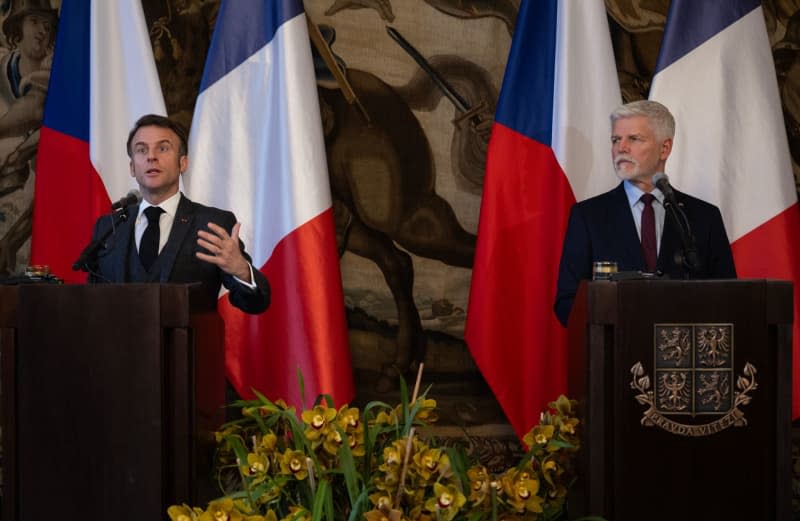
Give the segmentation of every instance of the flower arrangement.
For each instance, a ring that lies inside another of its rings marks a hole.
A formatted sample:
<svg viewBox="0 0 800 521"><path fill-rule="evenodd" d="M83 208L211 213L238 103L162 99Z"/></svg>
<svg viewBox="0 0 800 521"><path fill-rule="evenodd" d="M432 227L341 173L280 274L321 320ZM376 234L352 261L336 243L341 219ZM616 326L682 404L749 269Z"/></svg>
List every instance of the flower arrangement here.
<svg viewBox="0 0 800 521"><path fill-rule="evenodd" d="M572 464L579 446L574 401L562 396L550 404L537 425L523 439L529 450L517 465L494 477L479 463L469 461L462 449L440 447L419 435L416 430L437 421L436 401L418 393L419 381L410 400L406 385L401 381L401 403L394 408L382 402L369 402L362 411L346 405L336 410L326 396L298 417L295 410L281 401L273 402L260 395L254 400L234 402L242 410L242 418L225 424L217 434L220 476L234 476L235 487L222 487L226 495L210 503L205 510L180 504L169 507L168 514L173 521L365 521L526 521L559 519L564 515L567 490L574 477Z"/></svg>

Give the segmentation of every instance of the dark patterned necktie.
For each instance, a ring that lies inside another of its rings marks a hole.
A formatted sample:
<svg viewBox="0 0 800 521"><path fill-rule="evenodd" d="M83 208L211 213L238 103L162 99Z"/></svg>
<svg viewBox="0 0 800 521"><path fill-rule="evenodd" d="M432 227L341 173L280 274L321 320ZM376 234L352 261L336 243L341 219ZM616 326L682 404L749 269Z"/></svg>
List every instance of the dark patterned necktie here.
<svg viewBox="0 0 800 521"><path fill-rule="evenodd" d="M649 193L644 193L640 199L644 205L641 220L641 244L646 266L648 272L655 272L657 259L656 229L655 224L655 214L652 204L656 197Z"/></svg>
<svg viewBox="0 0 800 521"><path fill-rule="evenodd" d="M160 216L164 211L161 207L151 206L143 211L148 220L148 225L143 234L140 242L139 255L141 261L145 269L149 270L158 255L160 236L159 220Z"/></svg>

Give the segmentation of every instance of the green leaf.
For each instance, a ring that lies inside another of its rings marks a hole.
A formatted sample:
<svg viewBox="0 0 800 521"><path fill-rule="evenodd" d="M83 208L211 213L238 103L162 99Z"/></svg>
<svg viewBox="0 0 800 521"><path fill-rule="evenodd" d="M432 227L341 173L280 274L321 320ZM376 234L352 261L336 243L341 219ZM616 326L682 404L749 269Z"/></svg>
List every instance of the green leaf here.
<svg viewBox="0 0 800 521"><path fill-rule="evenodd" d="M312 521L321 521L326 500L326 494L330 496L330 489L329 482L322 478L318 483L316 492L313 499L312 514Z"/></svg>
<svg viewBox="0 0 800 521"><path fill-rule="evenodd" d="M414 419L417 415L422 407L423 403L427 396L428 391L432 388L428 386L423 393L418 396L416 401L413 403L411 408L404 416L405 423L403 432L403 436L407 435L411 427L416 424L423 424L423 422L415 422Z"/></svg>
<svg viewBox="0 0 800 521"><path fill-rule="evenodd" d="M410 397L407 383L404 377L401 374L399 377L400 395L400 399L402 408L402 412L403 416L407 415Z"/></svg>
<svg viewBox="0 0 800 521"><path fill-rule="evenodd" d="M333 399L330 394L324 393L317 396L314 405L318 405L319 404L324 400L328 408L332 408L334 407L334 403Z"/></svg>
<svg viewBox="0 0 800 521"><path fill-rule="evenodd" d="M365 505L368 497L368 490L365 486L359 495L354 502L351 502L352 509L349 516L347 521L355 521L360 520L362 515L365 510L363 505Z"/></svg>
<svg viewBox="0 0 800 521"><path fill-rule="evenodd" d="M245 447L243 439L239 436L230 436L225 438L229 443L235 454L241 465L245 465L247 461L247 456L249 452L247 448Z"/></svg>
<svg viewBox="0 0 800 521"><path fill-rule="evenodd" d="M349 500L351 505L355 504L359 490L358 485L359 477L354 459L349 444L345 441L339 449L339 467L342 472L344 478ZM347 440L348 436L341 429L337 429L343 440Z"/></svg>
<svg viewBox="0 0 800 521"><path fill-rule="evenodd" d="M393 407L386 402L374 400L376 401L371 401L366 404L363 409L365 415L370 412L374 408L379 407L390 411Z"/></svg>
<svg viewBox="0 0 800 521"><path fill-rule="evenodd" d="M566 441L554 439L552 439L548 442L548 446L553 447L569 449L576 448L573 444Z"/></svg>
<svg viewBox="0 0 800 521"><path fill-rule="evenodd" d="M445 450L450 462L451 469L461 482L461 490L470 491L470 483L467 474L469 463L465 452L463 449L456 447L447 447Z"/></svg>
<svg viewBox="0 0 800 521"><path fill-rule="evenodd" d="M268 416L264 421L265 425L271 430L276 427L278 423L281 419L281 415L279 414L275 414Z"/></svg>
<svg viewBox="0 0 800 521"><path fill-rule="evenodd" d="M275 406L274 402L273 402L267 398L265 396L255 389L251 390L261 403L261 405L268 405Z"/></svg>
<svg viewBox="0 0 800 521"><path fill-rule="evenodd" d="M287 411L283 412L283 418L288 422L292 435L292 441L294 448L294 450L303 451L309 454L313 452L307 444L307 441L305 437L305 424L300 422L295 415Z"/></svg>
<svg viewBox="0 0 800 521"><path fill-rule="evenodd" d="M303 375L300 366L298 366L296 372L300 394L302 408L304 409L306 408L305 399L305 388Z"/></svg>
<svg viewBox="0 0 800 521"><path fill-rule="evenodd" d="M333 494L333 490L330 488L328 488L324 500L324 507L326 519L328 521L334 521L334 517Z"/></svg>
<svg viewBox="0 0 800 521"><path fill-rule="evenodd" d="M250 495L252 500L254 501L254 505L258 504L258 500L277 485L280 486L275 480L270 480L261 483L257 486L253 488Z"/></svg>
<svg viewBox="0 0 800 521"><path fill-rule="evenodd" d="M369 425L375 416L371 413L373 409L379 408L387 411L391 411L392 407L384 402L376 401L371 401L364 407L361 419L364 425L364 442L366 454L373 454L375 444L376 440L380 433L395 430L399 438L399 431L396 426L391 429L375 425ZM371 458L367 457L364 460L364 467L362 477L365 482L369 481L372 471L371 466L372 462Z"/></svg>
<svg viewBox="0 0 800 521"><path fill-rule="evenodd" d="M251 417L258 427L261 433L265 433L269 430L263 419L260 415L261 414L257 414Z"/></svg>

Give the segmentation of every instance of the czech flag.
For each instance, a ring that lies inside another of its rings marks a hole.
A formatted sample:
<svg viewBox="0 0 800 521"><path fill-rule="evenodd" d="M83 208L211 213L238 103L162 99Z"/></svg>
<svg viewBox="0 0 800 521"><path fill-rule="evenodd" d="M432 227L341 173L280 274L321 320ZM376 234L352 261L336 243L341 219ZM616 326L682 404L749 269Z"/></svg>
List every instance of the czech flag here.
<svg viewBox="0 0 800 521"><path fill-rule="evenodd" d="M190 135L190 167L184 182L189 198L233 211L242 224L240 235L252 256L254 267L263 271L272 286L272 305L263 315L246 315L231 307L225 295L218 306L226 324L226 368L229 379L242 397L252 397L254 389L273 399L283 398L292 405L309 406L320 393L330 394L338 404L351 400L354 392L324 141L306 18L301 0L222 0L205 68ZM298 381L298 370L306 383L303 398Z"/></svg>
<svg viewBox="0 0 800 521"><path fill-rule="evenodd" d="M85 273L71 271L72 265L91 238L94 223L99 216L110 212L111 201L123 196L137 185L131 176L126 148L128 132L139 117L148 113L166 114L165 107L140 0L64 0L61 7L52 68L37 158L31 253L31 263L49 265L53 274L70 282L86 281Z"/></svg>
<svg viewBox="0 0 800 521"><path fill-rule="evenodd" d="M520 438L536 423L543 408L567 389L566 329L561 326L553 311L560 256L570 208L576 201L608 190L618 182L613 171L610 153L610 112L620 104L619 87L603 0L563 0L525 1L519 11L488 153L465 336L470 352Z"/></svg>

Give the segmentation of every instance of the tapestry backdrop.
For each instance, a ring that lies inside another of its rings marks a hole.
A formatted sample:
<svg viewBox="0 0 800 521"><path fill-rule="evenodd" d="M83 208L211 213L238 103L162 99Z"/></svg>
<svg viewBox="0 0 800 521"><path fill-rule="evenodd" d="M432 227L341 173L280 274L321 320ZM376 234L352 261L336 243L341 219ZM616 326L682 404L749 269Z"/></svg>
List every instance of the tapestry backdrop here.
<svg viewBox="0 0 800 521"><path fill-rule="evenodd" d="M411 378L421 361L425 364L425 383L433 385L432 395L443 405L442 429L511 438L513 434L474 365L462 340L487 141L520 0L305 0L307 14L318 37L314 47L318 89L324 125L358 401L396 399L398 374ZM56 16L40 16L35 27L19 23L31 9L58 8L61 0L8 0L0 2L0 65L5 73L0 76L0 277L21 272L28 262L36 146L49 75ZM188 128L218 7L218 0L142 0L168 111ZM670 0L606 0L623 97L627 101L647 97ZM800 0L764 0L764 9L777 70L796 178L800 167ZM334 63L348 75L332 75L329 65Z"/></svg>

